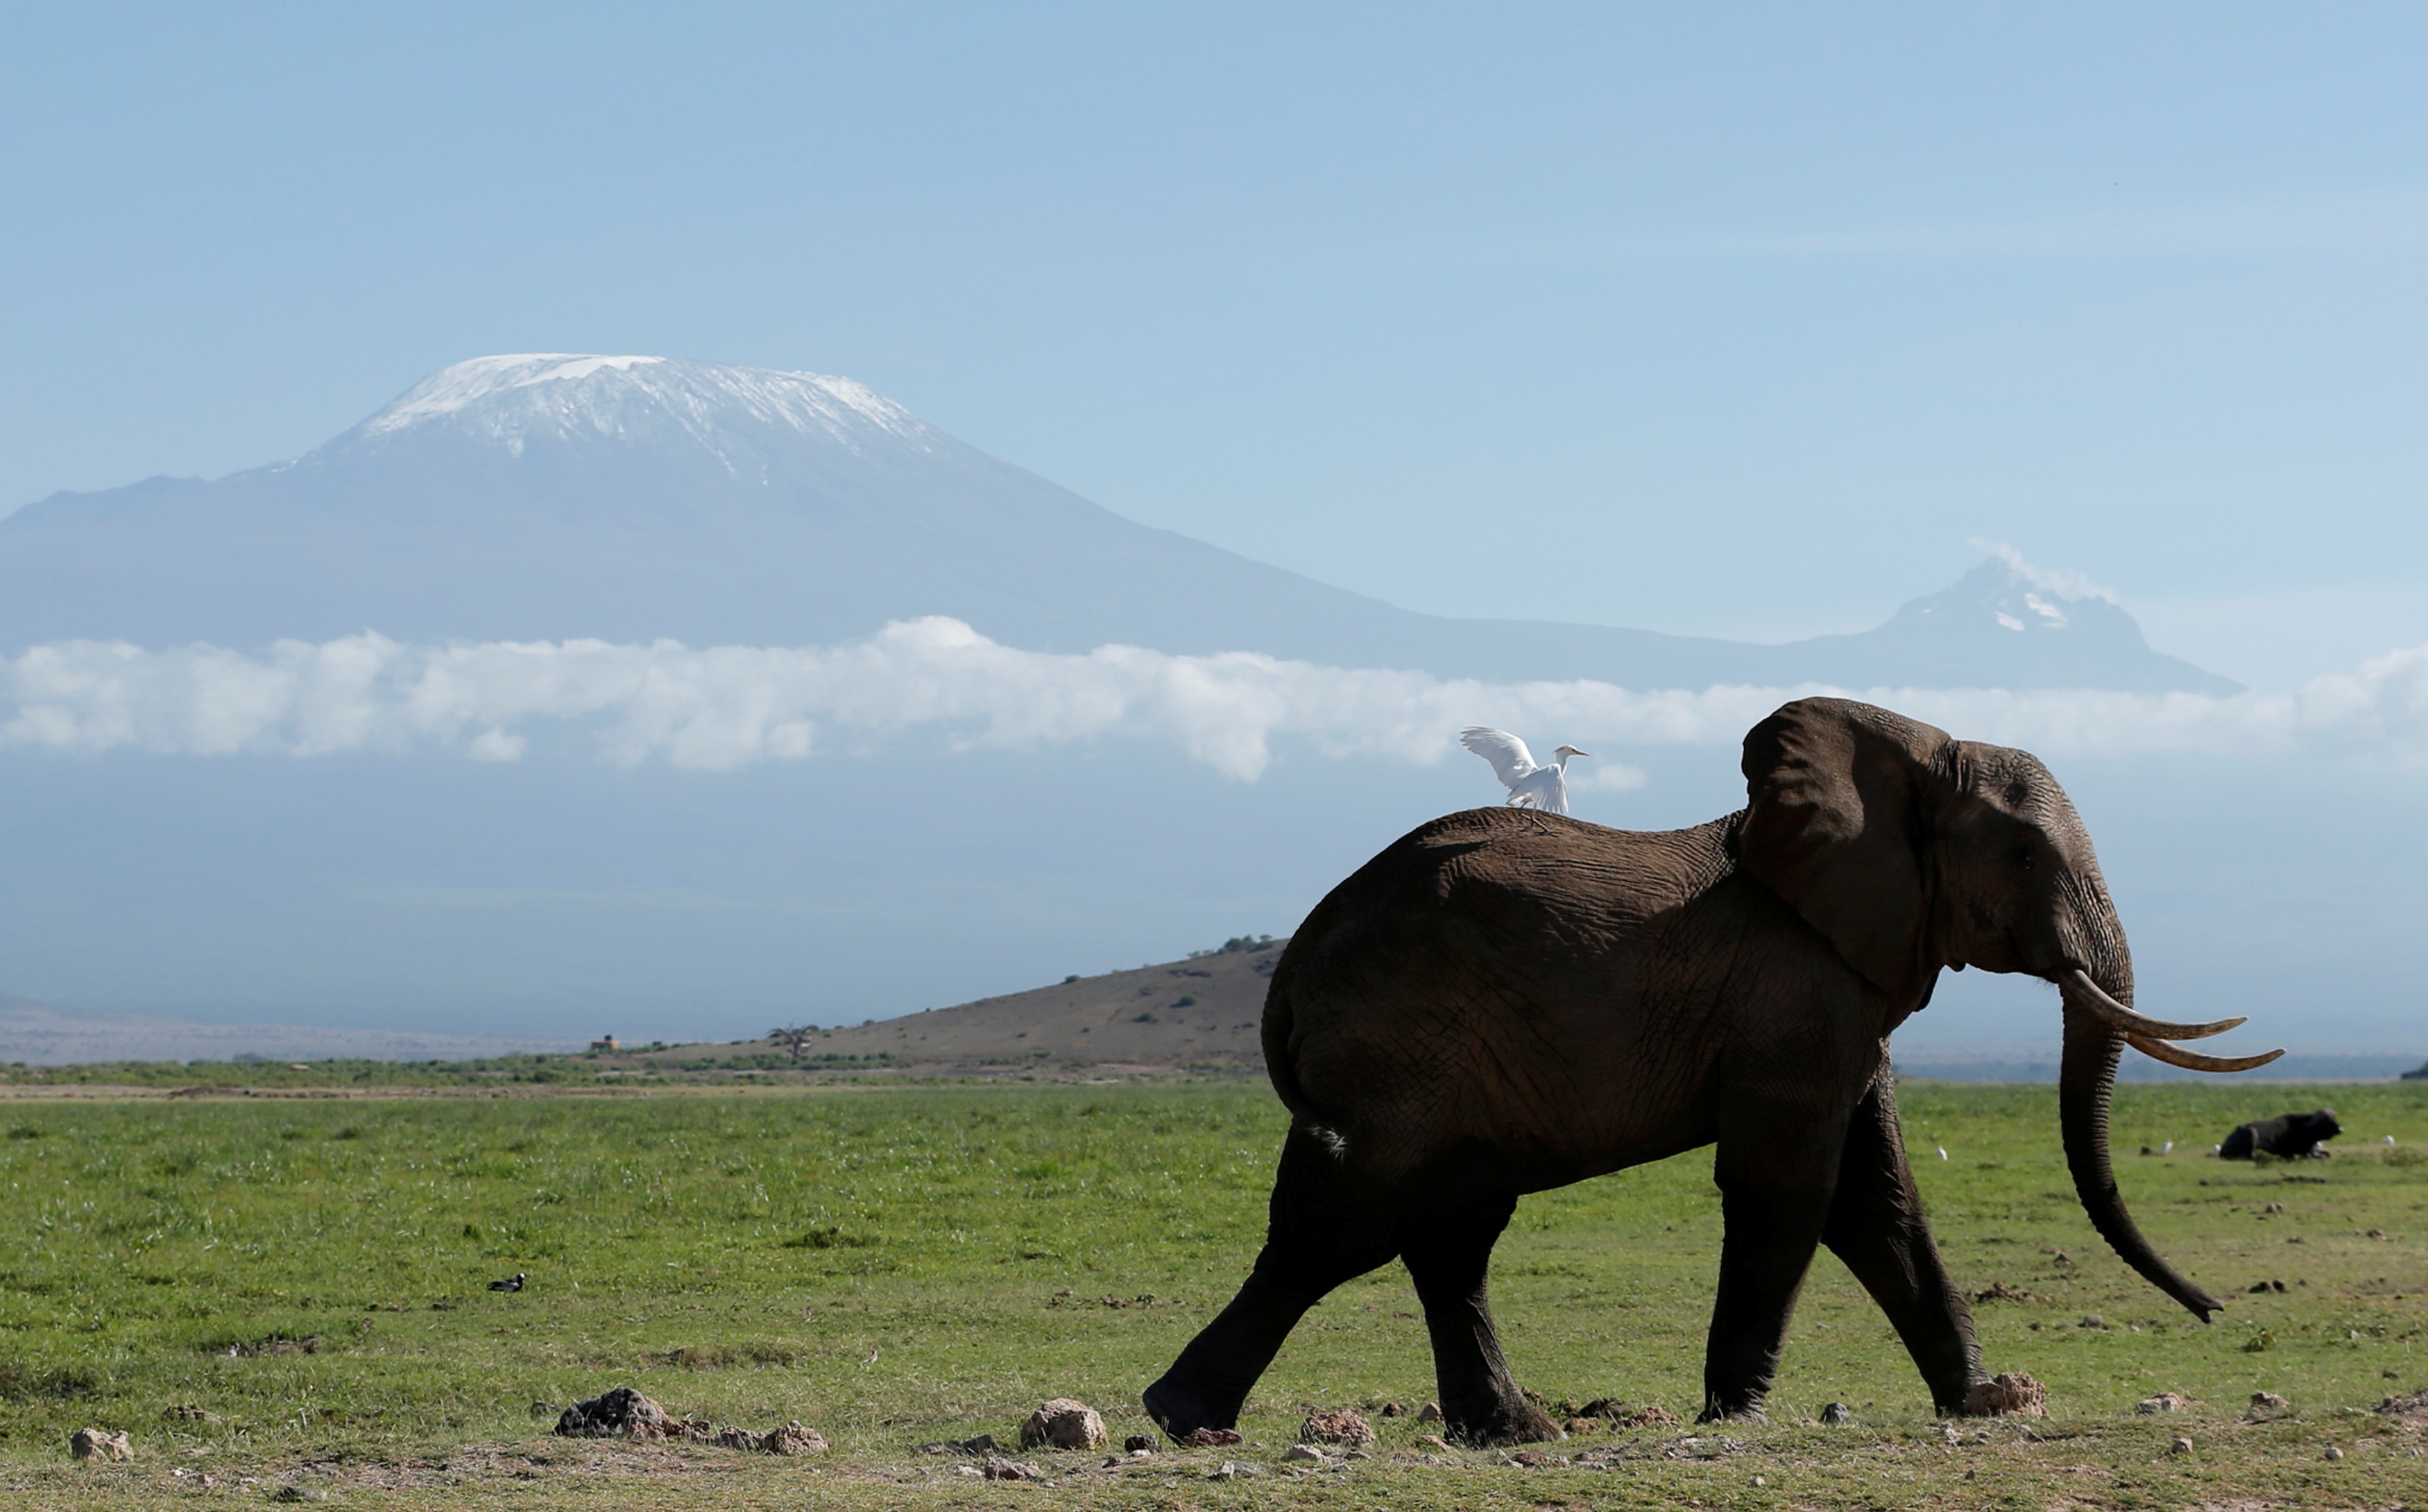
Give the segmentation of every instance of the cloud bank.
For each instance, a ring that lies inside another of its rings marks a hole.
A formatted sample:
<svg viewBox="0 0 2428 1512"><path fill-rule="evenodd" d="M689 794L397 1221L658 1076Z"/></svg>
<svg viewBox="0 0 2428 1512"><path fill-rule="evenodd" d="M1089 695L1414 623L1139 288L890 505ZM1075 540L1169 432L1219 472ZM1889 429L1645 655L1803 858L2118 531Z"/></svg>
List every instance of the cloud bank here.
<svg viewBox="0 0 2428 1512"><path fill-rule="evenodd" d="M866 749L912 733L959 748L1032 748L1116 739L1160 745L1235 780L1255 781L1283 748L1326 758L1435 764L1455 752L1454 733L1463 724L1496 724L1538 740L1620 747L1735 744L1747 727L1790 697L1845 691L1977 739L2026 747L2049 756L2209 749L2252 754L2337 753L2409 763L2428 757L2428 647L2393 653L2287 695L2144 695L2093 691L1767 688L1632 690L1595 681L1494 684L1405 672L1339 669L1242 652L1189 657L1113 645L1078 656L1002 647L954 618L894 623L868 639L832 647L691 649L677 643L515 642L416 647L369 633L316 644L289 640L254 653L202 645L155 651L122 643L54 642L0 661L0 747L84 754L121 750L192 755L448 751L479 761L520 761L534 741L576 740L607 761L711 771ZM1604 761L1591 779L1599 789L1638 785L1642 773Z"/></svg>

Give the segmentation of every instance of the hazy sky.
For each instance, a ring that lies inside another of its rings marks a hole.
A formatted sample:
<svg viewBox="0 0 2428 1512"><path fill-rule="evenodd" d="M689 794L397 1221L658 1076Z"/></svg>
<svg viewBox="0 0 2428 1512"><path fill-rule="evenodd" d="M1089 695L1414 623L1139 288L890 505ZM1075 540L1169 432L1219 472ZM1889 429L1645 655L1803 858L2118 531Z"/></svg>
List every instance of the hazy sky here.
<svg viewBox="0 0 2428 1512"><path fill-rule="evenodd" d="M2114 587L2166 649L2274 684L2428 638L2428 456L2417 441L2428 386L2428 91L2418 87L2428 9L2384 7L1679 8L656 8L16 6L0 53L0 507L161 472L214 475L297 453L453 360L504 351L646 352L854 375L964 437L1124 512L1400 602L1442 612L1564 617L1766 637L1861 627L1956 575L1989 538Z"/></svg>

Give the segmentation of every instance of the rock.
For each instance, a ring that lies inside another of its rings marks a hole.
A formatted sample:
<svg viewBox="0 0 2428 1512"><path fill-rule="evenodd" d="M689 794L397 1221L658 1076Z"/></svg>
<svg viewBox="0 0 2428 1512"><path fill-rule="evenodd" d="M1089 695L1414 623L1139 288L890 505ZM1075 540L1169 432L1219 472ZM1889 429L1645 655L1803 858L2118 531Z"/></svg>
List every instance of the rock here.
<svg viewBox="0 0 2428 1512"><path fill-rule="evenodd" d="M2190 1399L2174 1392L2164 1392L2141 1401L2136 1405L2136 1414L2152 1415L2179 1412L2187 1409L2191 1404Z"/></svg>
<svg viewBox="0 0 2428 1512"><path fill-rule="evenodd" d="M949 1473L958 1476L976 1478L982 1477L984 1472L979 1467L966 1464L958 1464L951 1467Z"/></svg>
<svg viewBox="0 0 2428 1512"><path fill-rule="evenodd" d="M1562 1462L1555 1456L1536 1451L1521 1451L1508 1456L1506 1463L1518 1468L1532 1469L1550 1464Z"/></svg>
<svg viewBox="0 0 2428 1512"><path fill-rule="evenodd" d="M557 1436L596 1438L617 1437L645 1438L666 1438L677 1422L661 1405L632 1388L616 1388L594 1399L578 1402L565 1410L553 1431Z"/></svg>
<svg viewBox="0 0 2428 1512"><path fill-rule="evenodd" d="M2285 1412L2290 1409L2289 1399L2276 1393L2263 1390L2252 1394L2246 1415L2254 1418Z"/></svg>
<svg viewBox="0 0 2428 1512"><path fill-rule="evenodd" d="M1133 1454L1144 1453L1152 1454L1156 1446L1155 1440L1152 1437L1143 1435L1133 1435L1124 1438L1124 1447L1125 1452Z"/></svg>
<svg viewBox="0 0 2428 1512"><path fill-rule="evenodd" d="M1419 1438L1416 1441L1420 1446L1442 1453L1448 1453L1451 1447L1444 1438L1436 1435L1426 1435Z"/></svg>
<svg viewBox="0 0 2428 1512"><path fill-rule="evenodd" d="M1310 1443L1301 1442L1290 1446L1284 1454L1285 1461L1300 1463L1325 1464L1330 1463L1329 1457Z"/></svg>
<svg viewBox="0 0 2428 1512"><path fill-rule="evenodd" d="M1061 1398L1046 1401L1025 1422L1019 1437L1023 1449L1043 1446L1078 1451L1102 1449L1108 1441L1108 1435L1097 1411L1075 1399Z"/></svg>
<svg viewBox="0 0 2428 1512"><path fill-rule="evenodd" d="M1354 1448L1370 1447L1375 1440L1374 1431L1365 1419L1353 1409L1344 1408L1336 1411L1313 1413L1304 1421L1298 1435L1302 1444L1325 1444Z"/></svg>
<svg viewBox="0 0 2428 1512"><path fill-rule="evenodd" d="M762 1452L781 1455L815 1454L827 1452L831 1446L823 1436L796 1420L766 1434L759 1446Z"/></svg>
<svg viewBox="0 0 2428 1512"><path fill-rule="evenodd" d="M1043 1479L1042 1471L1033 1463L1010 1461L997 1456L990 1456L981 1467L981 1472L987 1480L1035 1481Z"/></svg>
<svg viewBox="0 0 2428 1512"><path fill-rule="evenodd" d="M1974 1303L1985 1303L1993 1301L2032 1302L2044 1300L2038 1295L2025 1289L2014 1287L2001 1280L1993 1282L1989 1288L1974 1291L1971 1295Z"/></svg>
<svg viewBox="0 0 2428 1512"><path fill-rule="evenodd" d="M1250 1478L1263 1473L1259 1467L1244 1462L1225 1461L1207 1472L1206 1478L1210 1480L1229 1480Z"/></svg>
<svg viewBox="0 0 2428 1512"><path fill-rule="evenodd" d="M70 1437L69 1445L73 1457L79 1461L90 1461L97 1458L113 1461L129 1461L134 1455L127 1434L123 1431L114 1433L106 1429L88 1427L77 1430Z"/></svg>
<svg viewBox="0 0 2428 1512"><path fill-rule="evenodd" d="M2192 1440L2186 1437L2177 1437L2171 1441L2170 1452L2175 1454L2190 1454L2193 1448Z"/></svg>
<svg viewBox="0 0 2428 1512"><path fill-rule="evenodd" d="M1185 1449L1237 1446L1242 1442L1242 1436L1235 1430L1200 1427L1177 1440L1178 1447Z"/></svg>
<svg viewBox="0 0 2428 1512"><path fill-rule="evenodd" d="M2001 1372L1988 1381L1976 1383L1968 1389L1964 1410L1970 1415L2014 1415L2039 1418L2046 1414L2046 1389L2031 1376L2019 1372Z"/></svg>
<svg viewBox="0 0 2428 1512"><path fill-rule="evenodd" d="M2345 1453L2340 1447L2330 1445L2324 1450L2322 1457L2329 1461L2338 1461L2345 1457Z"/></svg>
<svg viewBox="0 0 2428 1512"><path fill-rule="evenodd" d="M1851 1409L1843 1402L1832 1402L1824 1406L1819 1421L1826 1425L1842 1425L1851 1421L1853 1415Z"/></svg>
<svg viewBox="0 0 2428 1512"><path fill-rule="evenodd" d="M1417 1421L1421 1423L1445 1422L1442 1411L1437 1402L1428 1402L1417 1412Z"/></svg>

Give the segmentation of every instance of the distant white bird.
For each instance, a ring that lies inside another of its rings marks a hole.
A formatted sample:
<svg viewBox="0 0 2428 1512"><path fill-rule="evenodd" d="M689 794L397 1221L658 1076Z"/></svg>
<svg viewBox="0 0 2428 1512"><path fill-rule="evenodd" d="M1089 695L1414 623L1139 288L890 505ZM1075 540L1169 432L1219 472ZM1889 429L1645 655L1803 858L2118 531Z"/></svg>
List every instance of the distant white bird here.
<svg viewBox="0 0 2428 1512"><path fill-rule="evenodd" d="M1525 743L1514 734L1489 727L1467 727L1460 731L1460 744L1487 761L1509 790L1508 804L1562 814L1569 813L1565 780L1565 763L1570 756L1590 756L1589 752L1565 744L1555 749L1555 764L1537 765Z"/></svg>

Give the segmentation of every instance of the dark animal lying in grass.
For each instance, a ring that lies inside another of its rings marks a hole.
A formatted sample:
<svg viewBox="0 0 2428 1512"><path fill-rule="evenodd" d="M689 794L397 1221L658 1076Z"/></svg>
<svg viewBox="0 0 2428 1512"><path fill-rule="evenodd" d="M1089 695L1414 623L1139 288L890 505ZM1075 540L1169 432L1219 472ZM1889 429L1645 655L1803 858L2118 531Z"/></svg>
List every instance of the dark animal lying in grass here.
<svg viewBox="0 0 2428 1512"><path fill-rule="evenodd" d="M2318 1149L2321 1142L2336 1137L2342 1131L2331 1109L2308 1113L2289 1113L2239 1126L2224 1139L2219 1153L2223 1159L2250 1159L2259 1151L2282 1158L2304 1158L2325 1153Z"/></svg>

